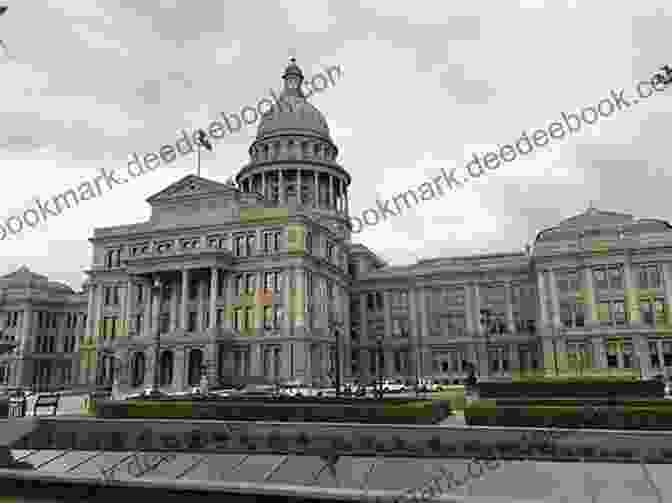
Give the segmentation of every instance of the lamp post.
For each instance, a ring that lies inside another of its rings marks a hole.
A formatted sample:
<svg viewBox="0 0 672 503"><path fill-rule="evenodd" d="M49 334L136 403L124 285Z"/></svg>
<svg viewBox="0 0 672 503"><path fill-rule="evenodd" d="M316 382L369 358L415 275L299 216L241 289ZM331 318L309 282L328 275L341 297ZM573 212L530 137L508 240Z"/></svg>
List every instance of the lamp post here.
<svg viewBox="0 0 672 503"><path fill-rule="evenodd" d="M160 323L158 322L159 318L157 316L157 321L154 334L154 362L153 385L152 389L149 395L150 398L160 396L159 388L160 384ZM162 283L159 277L155 276L154 281L151 287L151 296L148 300L149 302L153 302L154 296L160 295L162 291ZM156 312L151 314L156 315Z"/></svg>
<svg viewBox="0 0 672 503"><path fill-rule="evenodd" d="M383 378L382 374L383 360L383 335L379 333L376 336L377 349L378 357L378 382L379 388L378 392L378 396L382 401L383 395Z"/></svg>

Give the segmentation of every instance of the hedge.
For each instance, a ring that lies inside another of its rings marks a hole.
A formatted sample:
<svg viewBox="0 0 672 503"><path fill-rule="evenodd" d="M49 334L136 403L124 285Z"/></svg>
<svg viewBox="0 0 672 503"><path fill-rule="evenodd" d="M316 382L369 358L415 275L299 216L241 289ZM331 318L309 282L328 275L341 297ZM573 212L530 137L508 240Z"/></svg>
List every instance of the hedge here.
<svg viewBox="0 0 672 503"><path fill-rule="evenodd" d="M476 385L480 397L491 398L518 397L537 397L541 398L566 397L614 397L663 398L665 385L660 381L612 382L593 380L594 381L526 382L486 382Z"/></svg>
<svg viewBox="0 0 672 503"><path fill-rule="evenodd" d="M672 429L672 406L658 404L649 406L639 405L639 401L627 402L623 405L593 406L588 407L579 405L570 406L566 405L546 406L505 406L499 405L493 400L482 400L470 404L465 410L465 417L468 425L491 426L549 427L574 428L642 429Z"/></svg>
<svg viewBox="0 0 672 503"><path fill-rule="evenodd" d="M281 421L304 422L309 421L408 424L436 424L451 414L450 402L441 400L408 401L404 403L385 401L374 403L308 403L276 401L259 401L233 401L215 402L158 400L154 401L131 400L126 402L100 401L96 402L96 416L103 418L210 419L253 421Z"/></svg>

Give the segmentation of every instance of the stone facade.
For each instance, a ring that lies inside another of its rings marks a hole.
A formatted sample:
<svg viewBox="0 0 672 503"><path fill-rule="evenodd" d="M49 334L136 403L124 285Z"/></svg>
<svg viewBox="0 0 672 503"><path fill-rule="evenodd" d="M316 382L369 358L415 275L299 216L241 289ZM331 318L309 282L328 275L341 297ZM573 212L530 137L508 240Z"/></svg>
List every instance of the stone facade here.
<svg viewBox="0 0 672 503"><path fill-rule="evenodd" d="M0 278L0 344L16 344L16 348L0 357L0 388L23 386L45 387L76 384L79 379L79 342L85 331L87 298L85 292L77 293L64 284L49 281L46 277L34 273L24 267Z"/></svg>
<svg viewBox="0 0 672 503"><path fill-rule="evenodd" d="M53 289L39 298L49 299L54 310L77 312L77 381L81 384L113 384L120 393L151 387L157 370L161 388L179 392L207 381L208 387L258 377L268 382L296 381L321 385L333 382L337 360L344 378L368 381L378 376L414 381L425 376L450 381L466 377L471 366L484 379L510 379L524 373L558 374L617 373L666 374L672 363L671 315L672 277L672 228L668 222L591 209L539 233L524 252L432 259L401 267L390 267L365 245L352 243L348 220L350 175L337 161L338 152L322 114L302 96L302 71L293 63L285 70L281 104L264 115L249 151L250 161L237 173L235 185L189 175L146 200L152 209L148 222L94 230L93 261L84 293ZM25 287L12 287L4 292L0 305L5 314L5 334L28 341L34 327L34 306ZM4 358L19 368L24 349ZM12 377L26 371L11 369Z"/></svg>

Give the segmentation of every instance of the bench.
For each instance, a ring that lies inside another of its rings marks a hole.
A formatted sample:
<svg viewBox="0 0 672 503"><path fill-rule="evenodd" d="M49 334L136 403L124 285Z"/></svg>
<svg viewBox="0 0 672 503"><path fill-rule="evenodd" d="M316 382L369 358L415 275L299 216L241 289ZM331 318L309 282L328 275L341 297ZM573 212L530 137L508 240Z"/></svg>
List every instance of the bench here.
<svg viewBox="0 0 672 503"><path fill-rule="evenodd" d="M60 395L56 393L54 394L42 394L38 395L33 408L33 416L37 416L37 412L38 408L52 407L52 415L56 415L58 407Z"/></svg>

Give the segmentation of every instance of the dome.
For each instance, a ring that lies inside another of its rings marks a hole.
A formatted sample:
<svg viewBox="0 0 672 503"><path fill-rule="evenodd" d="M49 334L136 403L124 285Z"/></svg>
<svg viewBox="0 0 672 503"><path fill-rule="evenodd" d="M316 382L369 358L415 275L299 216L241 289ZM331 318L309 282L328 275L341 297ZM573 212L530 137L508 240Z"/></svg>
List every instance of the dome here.
<svg viewBox="0 0 672 503"><path fill-rule="evenodd" d="M257 139L260 139L278 134L303 134L308 133L320 135L326 138L330 138L329 128L323 114L303 97L295 96L281 96L281 106L276 106L271 110L262 116L258 128Z"/></svg>
<svg viewBox="0 0 672 503"><path fill-rule="evenodd" d="M301 70L296 63L294 57L282 76L284 83L284 88L273 108L263 115L258 125L257 140L280 134L294 134L299 135L303 134L318 135L330 140L329 128L323 115L315 106L308 102L301 88L304 78Z"/></svg>

